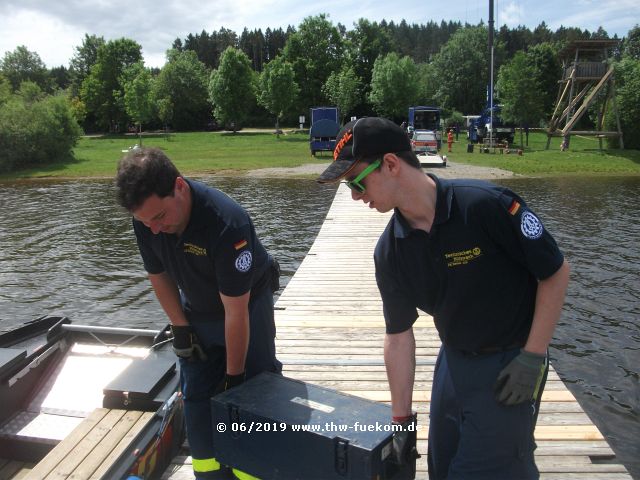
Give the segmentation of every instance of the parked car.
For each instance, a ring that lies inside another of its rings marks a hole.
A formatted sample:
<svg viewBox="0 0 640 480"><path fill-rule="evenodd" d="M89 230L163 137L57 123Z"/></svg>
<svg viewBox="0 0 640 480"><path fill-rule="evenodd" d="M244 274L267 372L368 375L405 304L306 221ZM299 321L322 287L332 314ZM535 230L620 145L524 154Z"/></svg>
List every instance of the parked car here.
<svg viewBox="0 0 640 480"><path fill-rule="evenodd" d="M417 154L422 154L437 153L438 149L437 144L437 140L435 132L431 131L423 130L417 130L413 132L411 139L411 146L413 151Z"/></svg>

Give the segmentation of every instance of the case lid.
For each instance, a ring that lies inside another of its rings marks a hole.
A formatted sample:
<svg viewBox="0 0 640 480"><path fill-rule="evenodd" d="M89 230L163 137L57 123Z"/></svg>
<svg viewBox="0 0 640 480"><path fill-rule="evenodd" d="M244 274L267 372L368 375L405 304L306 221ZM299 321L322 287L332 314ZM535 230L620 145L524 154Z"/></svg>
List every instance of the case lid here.
<svg viewBox="0 0 640 480"><path fill-rule="evenodd" d="M373 449L390 437L393 433L390 429L392 415L390 406L355 396L270 373L264 372L254 377L241 385L214 397L213 402L225 405L229 409L237 409L240 423L247 421L249 415L266 419L272 422L283 422L289 425L307 425L321 428L311 428L305 431L333 438L337 437L350 440L351 444L367 449Z"/></svg>
<svg viewBox="0 0 640 480"><path fill-rule="evenodd" d="M163 357L158 356L134 360L124 371L108 384L103 390L104 396L121 395L126 391L130 397L135 397L153 399L156 394L173 374L176 368L175 359L170 357Z"/></svg>

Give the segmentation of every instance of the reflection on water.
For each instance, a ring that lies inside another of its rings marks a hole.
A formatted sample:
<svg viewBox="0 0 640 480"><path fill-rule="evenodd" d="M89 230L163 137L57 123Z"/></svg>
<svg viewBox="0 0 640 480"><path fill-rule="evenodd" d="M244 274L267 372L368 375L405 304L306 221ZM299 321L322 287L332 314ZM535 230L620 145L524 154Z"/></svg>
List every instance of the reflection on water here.
<svg viewBox="0 0 640 480"><path fill-rule="evenodd" d="M551 347L554 366L635 477L640 479L640 388L639 384L640 360L639 278L640 268L640 179L603 178L599 179L572 179L524 179L501 181L522 195L554 234L572 266L572 274L566 307ZM115 205L113 186L107 181L0 184L0 331L46 313L63 313L79 323L156 328L165 323L165 318L151 291L137 251L129 217ZM207 177L204 181L220 188L237 200L251 213L261 238L270 252L276 255L282 265L284 286L304 257L318 232L334 194L335 189L307 180Z"/></svg>

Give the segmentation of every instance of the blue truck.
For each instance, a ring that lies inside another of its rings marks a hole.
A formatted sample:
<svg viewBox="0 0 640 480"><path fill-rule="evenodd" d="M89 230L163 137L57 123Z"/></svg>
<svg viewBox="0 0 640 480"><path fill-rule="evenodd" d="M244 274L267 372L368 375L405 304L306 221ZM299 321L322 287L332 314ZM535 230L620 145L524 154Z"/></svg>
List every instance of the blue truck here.
<svg viewBox="0 0 640 480"><path fill-rule="evenodd" d="M432 131L435 133L437 142L438 150L441 148L441 135L440 126L441 112L440 108L431 106L414 106L409 107L408 118L407 133L411 136L415 130L423 130Z"/></svg>
<svg viewBox="0 0 640 480"><path fill-rule="evenodd" d="M485 139L489 139L491 131L491 109L488 105L483 111L479 117L469 123L468 136L470 141L473 142L483 143ZM491 136L493 141L502 142L506 141L510 144L514 143L515 127L502 121L500 115L501 109L501 105L493 105L493 132Z"/></svg>
<svg viewBox="0 0 640 480"><path fill-rule="evenodd" d="M340 129L339 120L339 112L337 107L312 107L310 111L311 124L310 129L310 145L311 155L315 156L316 152L323 151L333 151L335 147L337 135Z"/></svg>

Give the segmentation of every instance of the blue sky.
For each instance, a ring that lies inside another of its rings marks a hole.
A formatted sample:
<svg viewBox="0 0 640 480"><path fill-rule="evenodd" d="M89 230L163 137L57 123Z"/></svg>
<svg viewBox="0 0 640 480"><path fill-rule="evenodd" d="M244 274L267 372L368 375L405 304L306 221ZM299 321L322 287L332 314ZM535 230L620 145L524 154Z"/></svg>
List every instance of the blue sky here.
<svg viewBox="0 0 640 480"><path fill-rule="evenodd" d="M313 1L295 0L201 0L197 1L173 0L0 0L0 56L22 44L32 51L37 52L48 67L63 65L67 66L76 46L81 45L85 33L94 34L110 39L125 37L133 39L142 45L147 66L163 66L165 52L177 37L184 38L188 33L211 32L223 27L233 30L240 34L243 28L285 28L289 25L297 27L305 17L325 13L334 24L341 23L350 29L360 17L374 21L385 20L398 22L403 19L410 23L425 23L429 21L453 20L475 24L488 18L488 0L460 0L453 2L426 0L319 0ZM640 22L640 0L495 0L496 27L506 24L510 27L524 25L532 29L544 20L553 31L562 25L594 30L601 26L611 35L625 36L632 27Z"/></svg>

